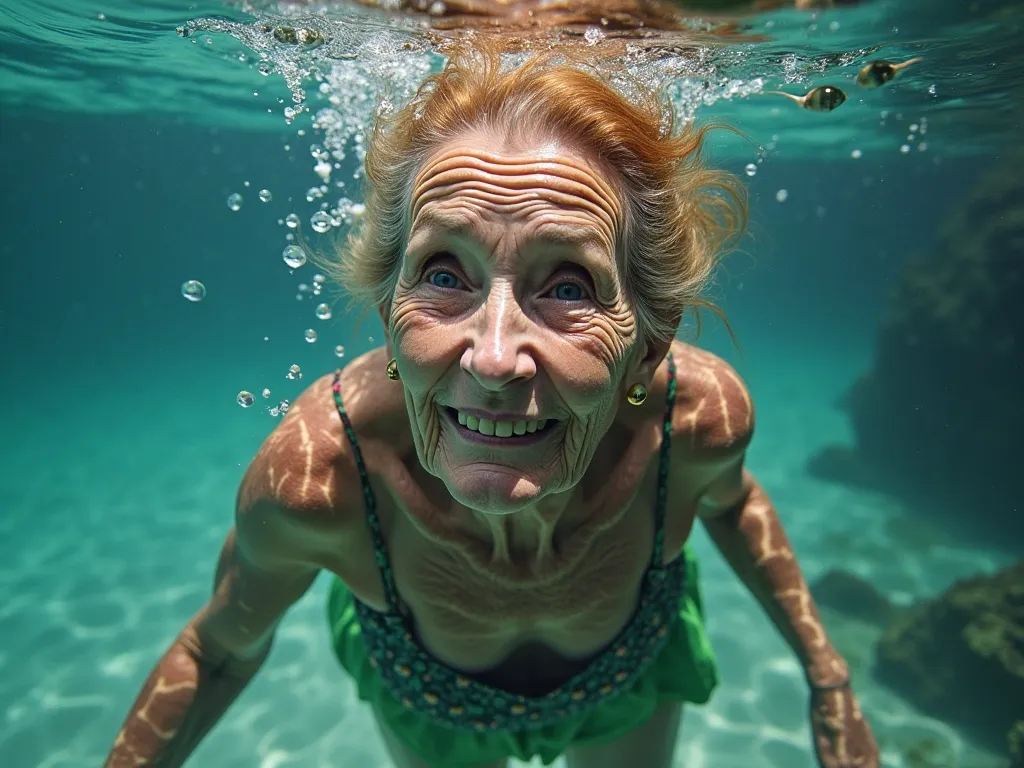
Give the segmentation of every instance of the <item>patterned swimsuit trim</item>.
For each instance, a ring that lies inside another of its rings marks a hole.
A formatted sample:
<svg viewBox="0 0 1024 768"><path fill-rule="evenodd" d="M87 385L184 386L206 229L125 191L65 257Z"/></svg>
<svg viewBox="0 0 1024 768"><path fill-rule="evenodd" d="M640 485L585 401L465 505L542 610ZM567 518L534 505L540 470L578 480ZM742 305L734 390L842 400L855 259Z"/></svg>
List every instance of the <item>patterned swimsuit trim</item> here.
<svg viewBox="0 0 1024 768"><path fill-rule="evenodd" d="M676 392L675 366L671 353L667 358L669 374L662 439L659 454L653 554L644 575L636 612L614 640L588 666L559 687L541 696L523 696L479 682L437 661L417 643L408 620L402 612L373 493L356 435L341 399L340 370L334 376L333 395L347 437L353 447L377 564L383 580L387 611L378 612L356 598L355 608L371 664L379 673L387 689L408 709L423 715L436 724L459 730L482 731L524 731L559 723L631 688L665 645L683 593L686 568L685 553L664 566L664 523L666 508L673 406Z"/></svg>

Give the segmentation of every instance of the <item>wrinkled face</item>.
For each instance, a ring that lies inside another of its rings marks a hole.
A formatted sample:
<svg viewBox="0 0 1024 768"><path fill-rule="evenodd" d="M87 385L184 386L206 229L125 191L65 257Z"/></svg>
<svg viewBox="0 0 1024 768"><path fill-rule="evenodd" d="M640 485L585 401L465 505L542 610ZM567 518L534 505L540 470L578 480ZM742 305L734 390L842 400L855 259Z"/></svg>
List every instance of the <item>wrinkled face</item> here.
<svg viewBox="0 0 1024 768"><path fill-rule="evenodd" d="M618 196L591 163L553 142L506 154L495 138L482 131L442 147L426 162L414 183L410 237L386 324L401 375L419 459L427 471L441 479L457 501L484 513L507 514L574 485L580 480L633 380L649 382L634 313L628 302L614 248L623 215Z"/></svg>

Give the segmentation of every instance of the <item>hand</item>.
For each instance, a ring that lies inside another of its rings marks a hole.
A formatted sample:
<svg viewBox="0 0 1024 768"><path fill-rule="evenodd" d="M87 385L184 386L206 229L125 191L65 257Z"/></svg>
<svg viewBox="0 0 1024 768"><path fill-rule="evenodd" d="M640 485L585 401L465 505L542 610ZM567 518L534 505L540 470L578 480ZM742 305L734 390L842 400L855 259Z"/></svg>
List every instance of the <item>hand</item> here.
<svg viewBox="0 0 1024 768"><path fill-rule="evenodd" d="M810 715L814 746L820 766L824 768L879 768L880 762L878 746L850 685L829 690L812 690Z"/></svg>

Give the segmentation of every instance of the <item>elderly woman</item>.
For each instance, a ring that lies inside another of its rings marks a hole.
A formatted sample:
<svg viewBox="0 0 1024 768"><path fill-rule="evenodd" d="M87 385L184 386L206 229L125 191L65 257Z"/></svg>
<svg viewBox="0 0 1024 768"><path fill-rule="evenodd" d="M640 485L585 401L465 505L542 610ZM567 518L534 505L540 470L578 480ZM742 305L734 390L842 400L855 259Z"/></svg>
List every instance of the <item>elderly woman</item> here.
<svg viewBox="0 0 1024 768"><path fill-rule="evenodd" d="M686 543L697 518L767 612L807 672L815 746L823 766L878 766L877 749L851 689L847 665L829 642L776 512L743 461L753 428L752 400L739 376L719 358L673 339L687 307L694 307L719 255L742 231L745 201L738 180L701 164L702 130L675 129L656 95L631 100L570 61L542 54L510 70L486 47L457 54L402 111L378 125L366 159L366 212L341 252L340 273L349 292L373 302L384 324L387 343L309 386L264 444L241 482L234 525L221 552L214 591L153 670L117 739L107 766L180 765L263 664L280 618L324 570L332 574L329 619L336 654L377 721L393 762L400 768L499 768L511 757L550 763L563 754L571 768L670 767L685 702L705 703L717 684L716 664L704 625L696 562Z"/></svg>

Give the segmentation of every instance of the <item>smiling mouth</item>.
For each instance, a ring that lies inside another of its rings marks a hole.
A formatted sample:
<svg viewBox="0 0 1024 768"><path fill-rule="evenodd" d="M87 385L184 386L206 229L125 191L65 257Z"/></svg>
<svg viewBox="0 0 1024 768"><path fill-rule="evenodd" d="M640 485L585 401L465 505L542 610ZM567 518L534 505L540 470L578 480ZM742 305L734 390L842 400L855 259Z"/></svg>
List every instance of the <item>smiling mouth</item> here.
<svg viewBox="0 0 1024 768"><path fill-rule="evenodd" d="M454 408L444 407L443 409L448 418L465 437L472 439L481 439L487 442L505 442L517 444L532 442L548 433L558 421L554 419L524 420L495 420L483 419L463 413Z"/></svg>

